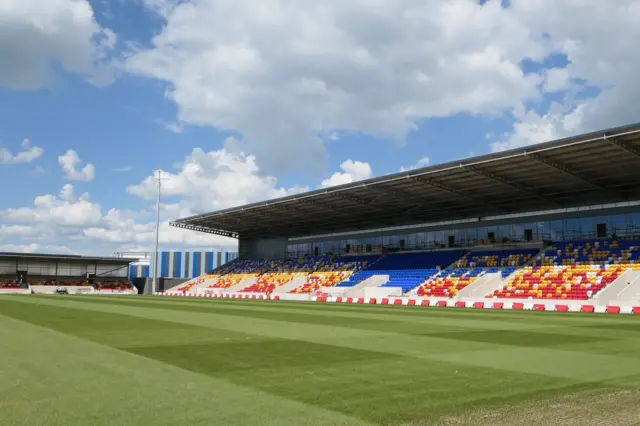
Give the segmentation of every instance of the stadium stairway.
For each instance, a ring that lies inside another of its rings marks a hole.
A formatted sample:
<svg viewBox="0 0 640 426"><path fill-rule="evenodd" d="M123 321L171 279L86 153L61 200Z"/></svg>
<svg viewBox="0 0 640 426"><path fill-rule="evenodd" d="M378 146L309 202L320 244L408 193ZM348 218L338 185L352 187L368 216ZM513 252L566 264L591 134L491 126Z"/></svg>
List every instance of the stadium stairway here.
<svg viewBox="0 0 640 426"><path fill-rule="evenodd" d="M640 299L640 270L628 269L620 275L617 279L595 295L593 299L601 304L606 305L614 303L630 301L636 299Z"/></svg>
<svg viewBox="0 0 640 426"><path fill-rule="evenodd" d="M453 298L457 299L487 294L495 289L503 286L503 279L513 274L517 268L531 261L538 252L538 248L521 248L515 249L473 250L465 254L460 259L453 262L447 269L437 272L427 279L410 294L422 297L437 298Z"/></svg>
<svg viewBox="0 0 640 426"><path fill-rule="evenodd" d="M332 296L357 297L365 297L365 293L369 292L371 291L366 289L379 288L389 280L389 275L374 275L347 287L339 285L328 289L326 289L326 293Z"/></svg>
<svg viewBox="0 0 640 426"><path fill-rule="evenodd" d="M469 285L459 291L454 297L455 299L472 298L483 297L504 286L504 279L502 273L498 272L491 273L487 273Z"/></svg>
<svg viewBox="0 0 640 426"><path fill-rule="evenodd" d="M210 275L202 275L182 283L166 291L169 292L197 293L197 289L201 288L205 288L216 283L218 279L218 275Z"/></svg>
<svg viewBox="0 0 640 426"><path fill-rule="evenodd" d="M535 255L538 252L544 252L549 246L543 246L541 250L537 249L525 249L523 253L525 256L515 265L510 265L498 272L491 272L487 273L481 277L475 282L460 290L454 297L456 299L481 298L491 294L498 290L502 289L517 272L522 268L533 265L539 258ZM508 250L512 252L513 250Z"/></svg>
<svg viewBox="0 0 640 426"><path fill-rule="evenodd" d="M297 288L301 287L307 283L308 276L304 276L294 277L291 281L283 285L276 287L272 293L273 295L285 294L289 293L293 290Z"/></svg>

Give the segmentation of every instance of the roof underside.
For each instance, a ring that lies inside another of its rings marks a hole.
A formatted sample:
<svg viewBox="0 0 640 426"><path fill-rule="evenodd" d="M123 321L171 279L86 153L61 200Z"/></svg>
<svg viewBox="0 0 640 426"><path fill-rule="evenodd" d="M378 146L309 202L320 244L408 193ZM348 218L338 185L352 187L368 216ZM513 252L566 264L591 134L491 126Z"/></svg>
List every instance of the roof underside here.
<svg viewBox="0 0 640 426"><path fill-rule="evenodd" d="M338 232L348 232L393 226L402 226L461 219L581 206L589 204L612 203L640 199L640 124L622 128L612 129L578 137L412 171L342 186L192 217L173 222L174 226L227 236L249 238L275 236L289 237Z"/></svg>
<svg viewBox="0 0 640 426"><path fill-rule="evenodd" d="M0 261L21 261L44 262L96 263L121 264L129 264L135 261L137 259L108 257L88 257L73 255L35 254L25 253L4 253L0 252Z"/></svg>

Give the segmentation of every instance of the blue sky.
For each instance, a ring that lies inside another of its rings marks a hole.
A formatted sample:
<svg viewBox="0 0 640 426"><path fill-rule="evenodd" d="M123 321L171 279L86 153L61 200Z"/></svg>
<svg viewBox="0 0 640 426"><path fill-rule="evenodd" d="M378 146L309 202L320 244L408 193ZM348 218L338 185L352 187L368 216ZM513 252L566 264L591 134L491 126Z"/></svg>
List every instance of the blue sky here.
<svg viewBox="0 0 640 426"><path fill-rule="evenodd" d="M162 244L167 248L234 247L235 241L171 229L166 222L177 217L399 171L403 168L443 162L639 121L636 107L640 93L636 80L640 61L629 54L640 31L635 24L640 8L631 0L605 6L599 2L568 5L549 0L512 2L459 0L448 2L383 1L372 7L363 0L345 4L337 1L288 3L265 0L259 8L247 0L228 2L217 0L52 0L44 7L38 0L8 0L4 26L0 30L0 55L7 60L0 70L0 179L9 183L0 188L0 250L106 254L118 250L149 250L153 239L154 170L165 171L166 196L163 208ZM609 30L612 26L630 36L621 39Z"/></svg>

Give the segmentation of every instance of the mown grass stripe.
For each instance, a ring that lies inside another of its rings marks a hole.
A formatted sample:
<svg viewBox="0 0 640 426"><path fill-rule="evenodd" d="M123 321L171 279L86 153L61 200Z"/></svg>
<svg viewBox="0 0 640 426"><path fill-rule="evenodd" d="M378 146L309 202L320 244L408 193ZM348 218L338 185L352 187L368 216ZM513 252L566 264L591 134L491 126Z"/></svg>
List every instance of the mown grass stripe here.
<svg viewBox="0 0 640 426"><path fill-rule="evenodd" d="M2 409L2 424L13 425L81 426L90 425L171 425L181 424L209 426L244 425L251 424L287 426L291 424L365 426L368 422L336 412L284 398L206 375L190 372L170 364L111 348L0 315L0 339L3 343L3 349L0 353L0 398Z"/></svg>

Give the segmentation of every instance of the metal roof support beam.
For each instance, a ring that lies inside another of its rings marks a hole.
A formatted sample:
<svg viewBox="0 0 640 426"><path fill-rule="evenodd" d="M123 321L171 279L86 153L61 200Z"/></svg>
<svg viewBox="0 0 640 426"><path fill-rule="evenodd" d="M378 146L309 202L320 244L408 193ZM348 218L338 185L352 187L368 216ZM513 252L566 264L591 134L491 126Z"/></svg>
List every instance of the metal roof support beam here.
<svg viewBox="0 0 640 426"><path fill-rule="evenodd" d="M305 210L301 209L297 207L281 204L274 204L273 207L280 210L288 211L296 213L300 213L304 214L309 213Z"/></svg>
<svg viewBox="0 0 640 426"><path fill-rule="evenodd" d="M363 187L376 193L394 197L406 200L412 198L416 198L416 195L411 194L406 191L402 189L397 188L391 189L383 188L378 185L368 185Z"/></svg>
<svg viewBox="0 0 640 426"><path fill-rule="evenodd" d="M637 149L630 145L615 138L610 138L608 137L604 139L614 146L626 152L631 154L637 158L640 159L640 150Z"/></svg>
<svg viewBox="0 0 640 426"><path fill-rule="evenodd" d="M469 199L490 206L496 210L505 213L509 213L509 210L483 199L466 194L458 190L447 185L429 178L426 178L422 176L411 176L411 179L428 185L442 190L453 194L463 198Z"/></svg>
<svg viewBox="0 0 640 426"><path fill-rule="evenodd" d="M230 231L226 231L214 229L209 228L195 225L191 225L185 224L178 222L170 222L170 226L178 228L201 232L228 237L238 239L239 237L238 233Z"/></svg>
<svg viewBox="0 0 640 426"><path fill-rule="evenodd" d="M199 223L213 223L213 226L221 226L228 227L232 229L236 226L240 224L248 224L255 225L259 223L254 220L252 220L245 217L230 217L223 219L217 219L213 218L209 220L206 220Z"/></svg>
<svg viewBox="0 0 640 426"><path fill-rule="evenodd" d="M534 189L529 188L520 184L513 182L503 176L497 174L493 172L489 172L481 170L476 167L472 166L467 166L463 165L462 168L471 172L475 174L500 183L506 186L508 186L526 194L532 195L537 198L543 200L553 203L557 206L562 207L563 205L559 202L542 194L542 193Z"/></svg>
<svg viewBox="0 0 640 426"><path fill-rule="evenodd" d="M370 205L371 201L370 200L366 200L359 197L350 195L344 194L340 192L337 192L331 195L363 205Z"/></svg>
<svg viewBox="0 0 640 426"><path fill-rule="evenodd" d="M601 185L595 182L590 178L583 174L573 170L568 166L551 160L536 153L531 153L525 152L525 156L556 169L568 175L583 181L601 192L605 194L616 194L621 198L625 200L629 198L625 192L612 188Z"/></svg>
<svg viewBox="0 0 640 426"><path fill-rule="evenodd" d="M312 200L308 199L299 199L298 202L316 207L340 215L346 216L350 216L350 214L345 212L343 209L337 209L331 206L324 204L318 203ZM309 212L305 212L305 214L309 214Z"/></svg>
<svg viewBox="0 0 640 426"><path fill-rule="evenodd" d="M369 208L382 211L387 209L381 206L375 205L377 200L383 197L377 197L372 200L366 200L362 198L357 196L352 196L338 192L331 195L363 205L369 206Z"/></svg>
<svg viewBox="0 0 640 426"><path fill-rule="evenodd" d="M609 191L611 190L595 182L588 177L580 173L575 171L568 166L560 163L556 161L553 161L536 153L525 152L524 155L527 157L535 160L550 167L560 171L567 175L583 181L595 188L605 191Z"/></svg>

